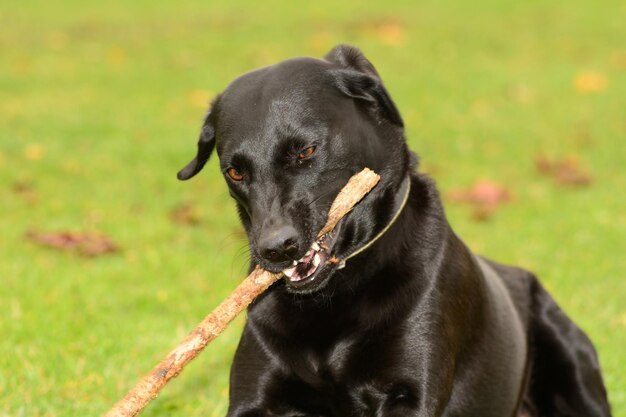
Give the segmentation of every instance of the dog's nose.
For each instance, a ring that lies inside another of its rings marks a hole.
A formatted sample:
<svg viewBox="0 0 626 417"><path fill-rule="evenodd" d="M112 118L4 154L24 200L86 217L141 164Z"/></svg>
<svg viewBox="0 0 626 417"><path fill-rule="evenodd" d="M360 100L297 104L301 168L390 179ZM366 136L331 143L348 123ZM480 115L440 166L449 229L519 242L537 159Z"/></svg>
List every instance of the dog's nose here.
<svg viewBox="0 0 626 417"><path fill-rule="evenodd" d="M297 255L299 248L297 241L297 232L293 226L287 225L283 225L266 233L258 242L259 252L262 257L271 262L281 262L289 260L296 260L293 258Z"/></svg>

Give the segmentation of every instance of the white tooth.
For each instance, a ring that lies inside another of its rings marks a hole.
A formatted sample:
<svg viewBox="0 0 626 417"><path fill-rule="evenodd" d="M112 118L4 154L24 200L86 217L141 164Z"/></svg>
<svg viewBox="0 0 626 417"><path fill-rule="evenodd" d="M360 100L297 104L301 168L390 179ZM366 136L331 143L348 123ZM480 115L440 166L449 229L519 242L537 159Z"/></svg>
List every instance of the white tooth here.
<svg viewBox="0 0 626 417"><path fill-rule="evenodd" d="M304 257L307 257L311 255L312 251L310 248L306 253Z"/></svg>
<svg viewBox="0 0 626 417"><path fill-rule="evenodd" d="M295 267L293 268L289 268L282 271L283 273L284 274L290 278L291 278L294 273L296 268Z"/></svg>
<svg viewBox="0 0 626 417"><path fill-rule="evenodd" d="M295 268L296 265L297 267L298 261L294 260L292 264Z"/></svg>
<svg viewBox="0 0 626 417"><path fill-rule="evenodd" d="M312 246L312 249L316 251L319 251L320 249L320 247L318 243L316 242L314 242Z"/></svg>
<svg viewBox="0 0 626 417"><path fill-rule="evenodd" d="M313 259L313 263L316 268L318 267L321 262L320 256L316 253Z"/></svg>

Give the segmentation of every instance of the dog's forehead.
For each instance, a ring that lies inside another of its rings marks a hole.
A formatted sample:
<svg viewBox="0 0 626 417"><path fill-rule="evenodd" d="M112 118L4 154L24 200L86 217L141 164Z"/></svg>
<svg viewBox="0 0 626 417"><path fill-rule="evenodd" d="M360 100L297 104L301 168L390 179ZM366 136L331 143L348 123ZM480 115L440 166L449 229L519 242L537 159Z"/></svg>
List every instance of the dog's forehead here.
<svg viewBox="0 0 626 417"><path fill-rule="evenodd" d="M255 140L279 132L286 134L290 132L315 128L321 129L336 113L334 107L341 105L334 99L340 96L326 75L331 63L313 58L294 58L272 66L258 69L245 74L234 80L221 95L217 118L218 152L224 147L224 138L237 137L238 142L245 140Z"/></svg>
<svg viewBox="0 0 626 417"><path fill-rule="evenodd" d="M223 93L225 99L235 101L239 99L257 99L284 94L298 88L309 86L313 83L319 83L328 69L332 67L331 63L320 59L307 57L300 57L286 60L270 66L260 68L241 75L232 81Z"/></svg>

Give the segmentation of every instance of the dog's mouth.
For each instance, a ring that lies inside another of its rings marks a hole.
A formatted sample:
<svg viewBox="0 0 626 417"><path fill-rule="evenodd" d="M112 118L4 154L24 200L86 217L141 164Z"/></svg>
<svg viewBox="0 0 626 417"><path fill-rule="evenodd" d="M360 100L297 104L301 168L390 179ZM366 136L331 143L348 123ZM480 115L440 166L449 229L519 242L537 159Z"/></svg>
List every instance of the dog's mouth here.
<svg viewBox="0 0 626 417"><path fill-rule="evenodd" d="M314 242L304 256L282 271L288 283L292 288L301 289L306 286L308 288L311 284L325 268L328 264L336 265L335 258L330 254L337 235L337 229L324 235Z"/></svg>

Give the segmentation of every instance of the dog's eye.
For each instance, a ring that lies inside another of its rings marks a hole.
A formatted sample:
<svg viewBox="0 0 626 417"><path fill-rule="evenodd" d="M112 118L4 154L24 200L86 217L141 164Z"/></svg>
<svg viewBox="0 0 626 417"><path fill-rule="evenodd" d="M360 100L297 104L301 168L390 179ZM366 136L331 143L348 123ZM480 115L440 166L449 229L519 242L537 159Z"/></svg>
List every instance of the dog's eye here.
<svg viewBox="0 0 626 417"><path fill-rule="evenodd" d="M298 153L297 157L300 161L301 160L305 159L314 153L316 147L315 146L311 146Z"/></svg>
<svg viewBox="0 0 626 417"><path fill-rule="evenodd" d="M231 168L228 168L227 173L231 179L232 179L235 181L240 181L243 179L243 175L237 171L237 169L233 167L229 167Z"/></svg>

